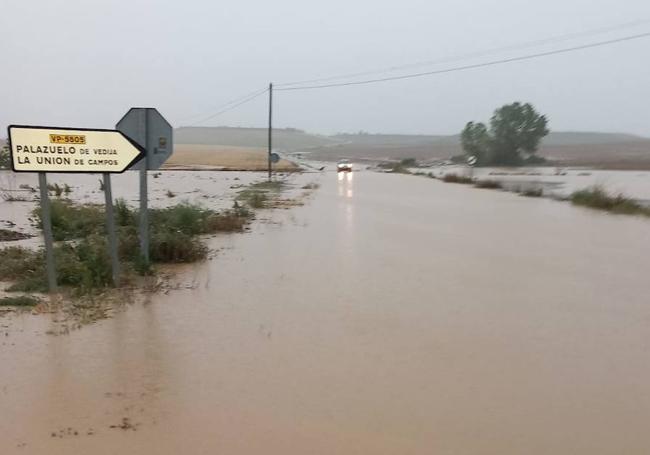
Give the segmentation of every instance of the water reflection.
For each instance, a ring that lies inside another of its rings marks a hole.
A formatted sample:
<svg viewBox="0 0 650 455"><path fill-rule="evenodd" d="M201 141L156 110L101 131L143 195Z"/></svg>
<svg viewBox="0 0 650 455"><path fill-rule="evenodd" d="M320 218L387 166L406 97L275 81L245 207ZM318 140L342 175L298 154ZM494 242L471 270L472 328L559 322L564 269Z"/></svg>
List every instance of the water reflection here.
<svg viewBox="0 0 650 455"><path fill-rule="evenodd" d="M352 198L354 194L353 182L354 178L354 174L351 172L340 172L337 174L338 180L338 195L342 197Z"/></svg>

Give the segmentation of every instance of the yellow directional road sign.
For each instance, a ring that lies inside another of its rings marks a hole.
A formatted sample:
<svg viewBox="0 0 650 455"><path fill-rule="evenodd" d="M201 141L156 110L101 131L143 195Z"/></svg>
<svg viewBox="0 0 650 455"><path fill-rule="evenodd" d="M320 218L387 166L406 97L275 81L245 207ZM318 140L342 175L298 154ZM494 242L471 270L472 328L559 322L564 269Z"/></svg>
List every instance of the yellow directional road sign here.
<svg viewBox="0 0 650 455"><path fill-rule="evenodd" d="M13 125L8 128L13 170L17 172L48 172L67 173L74 172L97 173L121 173L144 156L144 149L119 131L112 130L59 128L32 126Z"/></svg>

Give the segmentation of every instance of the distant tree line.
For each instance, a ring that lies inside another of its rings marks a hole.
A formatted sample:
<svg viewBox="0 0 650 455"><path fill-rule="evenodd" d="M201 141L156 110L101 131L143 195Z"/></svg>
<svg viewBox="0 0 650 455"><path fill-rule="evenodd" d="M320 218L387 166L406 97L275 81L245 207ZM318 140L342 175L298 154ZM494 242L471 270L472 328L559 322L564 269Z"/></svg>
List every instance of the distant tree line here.
<svg viewBox="0 0 650 455"><path fill-rule="evenodd" d="M461 143L466 157L476 157L476 166L490 166L494 165L511 166L543 163L544 159L535 155L542 139L549 133L547 118L537 112L531 104L515 102L511 104L505 105L495 111L490 121L489 128L483 123L468 122L461 134Z"/></svg>

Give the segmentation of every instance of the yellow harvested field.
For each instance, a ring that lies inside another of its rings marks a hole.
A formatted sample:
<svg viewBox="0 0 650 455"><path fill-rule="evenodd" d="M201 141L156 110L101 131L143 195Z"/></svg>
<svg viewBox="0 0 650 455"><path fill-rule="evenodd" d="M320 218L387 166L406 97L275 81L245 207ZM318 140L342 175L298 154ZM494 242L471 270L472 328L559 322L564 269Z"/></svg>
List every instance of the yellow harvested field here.
<svg viewBox="0 0 650 455"><path fill-rule="evenodd" d="M186 169L197 170L238 170L261 171L267 169L267 152L265 148L190 144L175 144L173 154L164 165L164 169L182 170ZM277 163L273 165L274 170L285 171L294 171L300 169L297 165L287 160L282 159Z"/></svg>

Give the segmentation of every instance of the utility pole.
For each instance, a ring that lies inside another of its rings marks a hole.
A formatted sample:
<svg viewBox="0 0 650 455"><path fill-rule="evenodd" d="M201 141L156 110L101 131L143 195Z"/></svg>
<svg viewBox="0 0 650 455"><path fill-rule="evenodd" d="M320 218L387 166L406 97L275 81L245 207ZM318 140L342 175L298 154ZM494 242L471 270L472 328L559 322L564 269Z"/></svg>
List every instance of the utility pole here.
<svg viewBox="0 0 650 455"><path fill-rule="evenodd" d="M269 85L269 112L268 135L268 180L271 181L272 167L272 114L273 92L273 85L271 82Z"/></svg>

